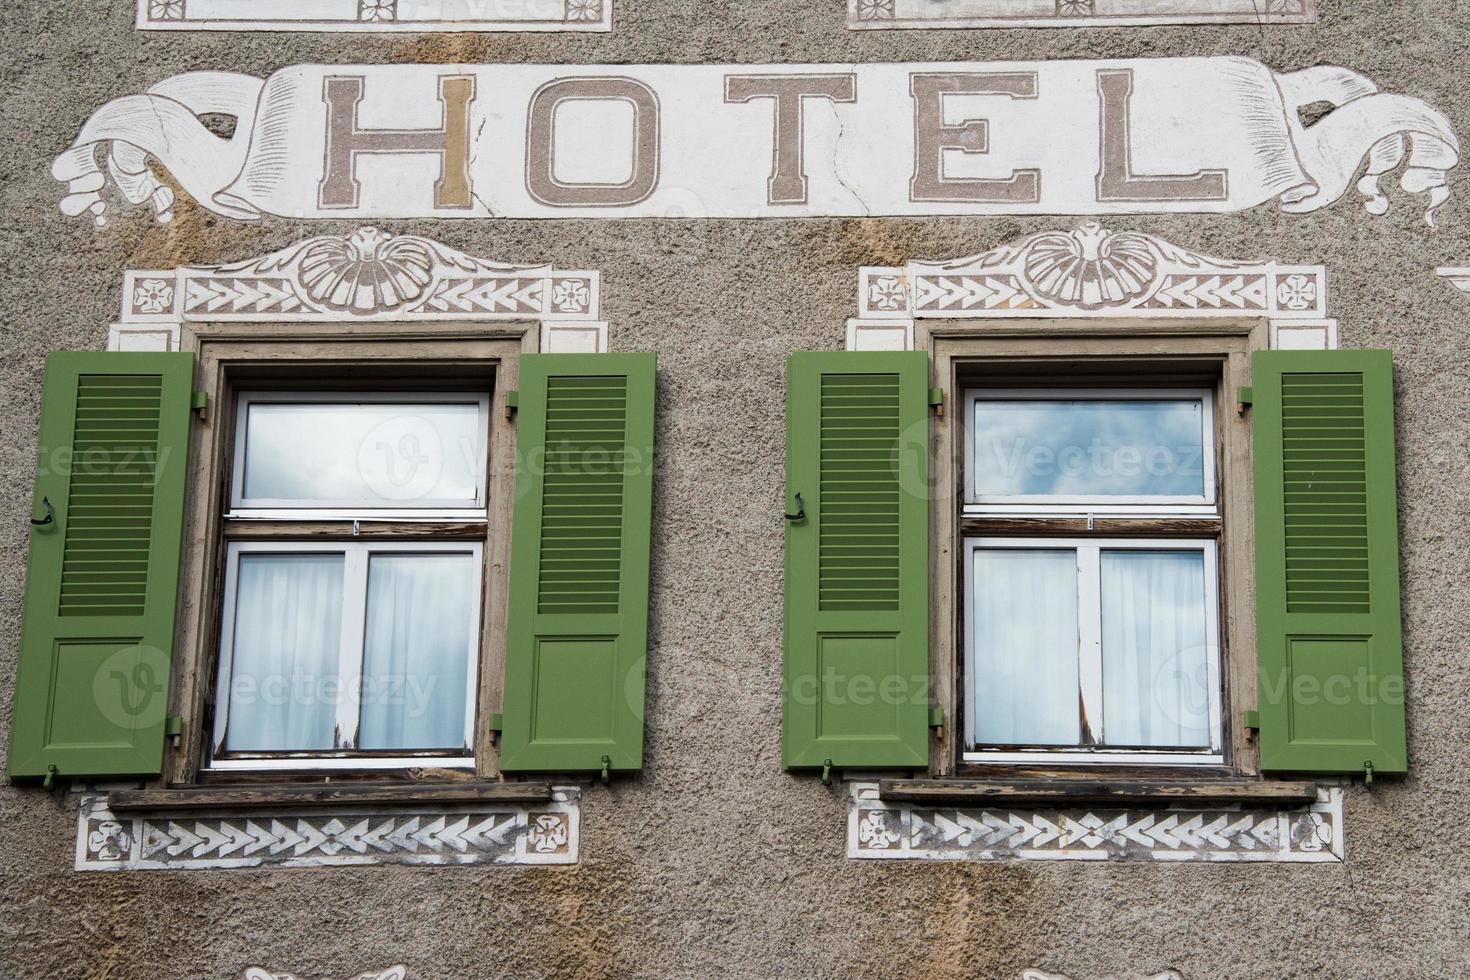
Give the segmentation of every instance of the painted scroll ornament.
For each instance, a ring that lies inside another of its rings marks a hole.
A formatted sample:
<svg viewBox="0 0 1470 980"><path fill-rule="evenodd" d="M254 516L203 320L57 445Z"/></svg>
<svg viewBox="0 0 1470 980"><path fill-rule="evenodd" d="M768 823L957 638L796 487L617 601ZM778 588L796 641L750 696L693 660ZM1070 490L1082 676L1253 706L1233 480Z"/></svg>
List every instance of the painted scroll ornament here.
<svg viewBox="0 0 1470 980"><path fill-rule="evenodd" d="M244 971L241 980L313 980L305 976L298 978L297 974L283 973L274 973L260 967L249 967ZM401 964L382 971L370 971L359 974L350 980L407 980L407 968ZM333 980L325 977L320 980Z"/></svg>
<svg viewBox="0 0 1470 980"><path fill-rule="evenodd" d="M1172 213L1235 213L1274 200L1290 214L1316 211L1338 201L1367 162L1358 186L1372 215L1389 209L1380 180L1398 170L1405 191L1426 195L1428 223L1450 194L1446 174L1459 163L1459 143L1447 118L1422 100L1381 91L1360 73L1330 66L1279 74L1248 58L1212 57L1108 61L770 66L678 65L626 66L446 65L294 66L263 79L215 71L180 75L99 108L51 173L68 187L61 210L106 221L108 183L131 204L149 203L160 222L170 220L175 201L159 170L209 212L246 221L270 215L304 218L772 217ZM422 284L424 258L411 252L383 258L395 292ZM1113 257L1120 276L1148 278L1147 254L1117 241ZM206 114L234 115L234 133L217 136L200 120ZM323 271L323 299L357 287ZM1298 109L1322 101L1336 108L1307 126ZM323 270L339 268L341 256L323 256Z"/></svg>

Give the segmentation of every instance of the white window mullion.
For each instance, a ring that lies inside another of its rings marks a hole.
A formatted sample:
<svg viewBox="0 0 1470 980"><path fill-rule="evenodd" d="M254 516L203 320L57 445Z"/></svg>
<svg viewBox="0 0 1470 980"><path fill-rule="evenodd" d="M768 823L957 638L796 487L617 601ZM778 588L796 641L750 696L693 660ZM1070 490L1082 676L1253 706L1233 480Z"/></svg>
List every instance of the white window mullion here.
<svg viewBox="0 0 1470 980"><path fill-rule="evenodd" d="M346 545L339 663L336 714L338 750L355 748L358 736L365 635L365 616L369 552L366 544Z"/></svg>
<svg viewBox="0 0 1470 980"><path fill-rule="evenodd" d="M1082 704L1088 728L1095 743L1104 744L1102 631L1101 624L1100 547L1090 544L1081 544L1077 547L1078 581L1079 680Z"/></svg>
<svg viewBox="0 0 1470 980"><path fill-rule="evenodd" d="M1216 541L1203 542L1207 624L1207 641L1211 647L1206 660L1207 666L1211 752L1221 752L1223 748L1223 681L1222 670L1223 634L1221 629L1218 551Z"/></svg>

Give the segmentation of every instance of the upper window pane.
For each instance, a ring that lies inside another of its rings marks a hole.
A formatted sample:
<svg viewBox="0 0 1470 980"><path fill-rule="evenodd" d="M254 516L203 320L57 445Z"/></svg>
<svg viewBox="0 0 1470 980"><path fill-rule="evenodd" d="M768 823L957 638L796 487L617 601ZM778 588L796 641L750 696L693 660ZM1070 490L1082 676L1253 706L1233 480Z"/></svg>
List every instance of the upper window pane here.
<svg viewBox="0 0 1470 980"><path fill-rule="evenodd" d="M981 392L973 397L972 502L1000 503L1032 500L1059 503L1145 503L1155 502L1206 503L1211 499L1209 398L1203 393L1130 393L1065 396Z"/></svg>
<svg viewBox="0 0 1470 980"><path fill-rule="evenodd" d="M247 508L311 508L360 509L473 508L483 506L486 399L478 396L378 398L258 395L241 396L233 506Z"/></svg>

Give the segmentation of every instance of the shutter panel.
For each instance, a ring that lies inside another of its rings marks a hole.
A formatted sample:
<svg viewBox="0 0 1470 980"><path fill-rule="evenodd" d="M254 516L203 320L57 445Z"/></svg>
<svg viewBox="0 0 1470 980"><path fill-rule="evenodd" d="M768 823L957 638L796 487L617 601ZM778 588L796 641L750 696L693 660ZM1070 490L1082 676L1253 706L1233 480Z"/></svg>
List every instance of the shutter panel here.
<svg viewBox="0 0 1470 980"><path fill-rule="evenodd" d="M1319 773L1361 773L1369 763L1378 774L1407 771L1398 562L1392 363L1389 351L1262 351L1253 354L1255 511L1261 769Z"/></svg>
<svg viewBox="0 0 1470 980"><path fill-rule="evenodd" d="M650 527L652 501L655 358L653 354L526 354L520 358L515 499L512 536L501 763L502 771L599 770L635 770L641 769L648 620Z"/></svg>
<svg viewBox="0 0 1470 980"><path fill-rule="evenodd" d="M158 774L161 767L177 595L194 357L189 353L66 353L48 356L44 375L34 516L41 519L48 503L54 520L32 528L7 775L13 778L56 774L74 777Z"/></svg>
<svg viewBox="0 0 1470 980"><path fill-rule="evenodd" d="M787 512L796 513L799 493L805 519L786 521L783 762L786 767L927 767L929 678L928 632L928 355L924 352L795 353L787 363Z"/></svg>

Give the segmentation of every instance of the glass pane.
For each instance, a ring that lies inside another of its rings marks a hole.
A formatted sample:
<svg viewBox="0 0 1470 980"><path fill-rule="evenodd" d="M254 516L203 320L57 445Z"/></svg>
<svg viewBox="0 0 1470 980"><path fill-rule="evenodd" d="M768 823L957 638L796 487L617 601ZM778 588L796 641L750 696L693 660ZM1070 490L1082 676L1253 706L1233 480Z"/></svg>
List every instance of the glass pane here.
<svg viewBox="0 0 1470 980"><path fill-rule="evenodd" d="M1104 550L1101 559L1101 575L1105 743L1118 746L1208 748L1209 744L1209 645L1204 553L1200 551L1160 551Z"/></svg>
<svg viewBox="0 0 1470 980"><path fill-rule="evenodd" d="M974 461L976 493L982 498L1009 495L1086 496L1204 496L1204 413L1201 399L1165 400L1094 399L1090 400L980 399L976 400Z"/></svg>
<svg viewBox="0 0 1470 980"><path fill-rule="evenodd" d="M325 553L287 555L246 553L239 555L234 623L226 749L233 752L332 750L337 703L342 693L338 682L343 591L344 555Z"/></svg>
<svg viewBox="0 0 1470 980"><path fill-rule="evenodd" d="M476 577L473 555L467 554L376 554L369 561L365 652L358 747L365 750L458 749L465 747L466 688Z"/></svg>
<svg viewBox="0 0 1470 980"><path fill-rule="evenodd" d="M473 505L477 496L481 455L478 403L289 403L255 402L248 405L243 466L243 498L255 504L269 500L268 506L319 506L332 503L395 507Z"/></svg>
<svg viewBox="0 0 1470 980"><path fill-rule="evenodd" d="M1075 550L978 549L974 554L973 585L975 728L978 745L1077 745L1080 741L1079 698L1079 641L1077 617L1077 560Z"/></svg>

